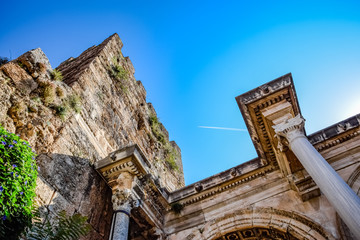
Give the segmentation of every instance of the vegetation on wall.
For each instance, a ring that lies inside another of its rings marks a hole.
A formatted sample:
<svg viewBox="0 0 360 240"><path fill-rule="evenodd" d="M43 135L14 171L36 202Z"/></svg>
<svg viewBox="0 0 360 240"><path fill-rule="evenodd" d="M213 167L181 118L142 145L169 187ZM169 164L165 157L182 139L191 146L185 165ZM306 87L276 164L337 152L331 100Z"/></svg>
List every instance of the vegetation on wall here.
<svg viewBox="0 0 360 240"><path fill-rule="evenodd" d="M53 80L58 81L62 81L63 79L62 73L59 71L55 69L51 72L51 76Z"/></svg>
<svg viewBox="0 0 360 240"><path fill-rule="evenodd" d="M53 103L56 97L56 85L50 82L45 84L43 93L43 97L45 105L48 105Z"/></svg>
<svg viewBox="0 0 360 240"><path fill-rule="evenodd" d="M164 134L161 130L161 126L159 120L155 114L151 114L149 117L149 121L151 128L153 134L157 140L161 143L164 148L165 152L165 161L170 168L177 171L179 170L179 168L176 162L176 158L178 158L179 157L177 152L170 144L167 140Z"/></svg>
<svg viewBox="0 0 360 240"><path fill-rule="evenodd" d="M39 210L35 210L32 226L28 228L22 238L26 240L77 240L82 236L86 236L91 229L91 226L87 222L87 218L77 213L71 216L67 216L65 211L61 211L55 218L50 220L48 213L47 213L43 221L40 216Z"/></svg>
<svg viewBox="0 0 360 240"><path fill-rule="evenodd" d="M61 104L57 105L53 107L55 110L57 115L63 120L65 120L69 112L73 111L76 113L80 113L82 109L82 106L81 99L78 95L74 94L71 94L61 101Z"/></svg>
<svg viewBox="0 0 360 240"><path fill-rule="evenodd" d="M113 63L109 72L111 77L118 81L115 82L120 86L120 87L123 92L123 93L127 93L128 89L127 88L126 83L128 80L129 76L129 72L121 65L120 64L117 57L115 57L112 59L112 63ZM122 56L119 57L122 58Z"/></svg>
<svg viewBox="0 0 360 240"><path fill-rule="evenodd" d="M36 154L35 153L26 141L22 140L16 135L6 131L3 127L0 126L0 207L0 234L5 234L6 239L15 239L23 229L31 224L32 210L32 206L35 195L35 191L37 175L37 170L35 158Z"/></svg>

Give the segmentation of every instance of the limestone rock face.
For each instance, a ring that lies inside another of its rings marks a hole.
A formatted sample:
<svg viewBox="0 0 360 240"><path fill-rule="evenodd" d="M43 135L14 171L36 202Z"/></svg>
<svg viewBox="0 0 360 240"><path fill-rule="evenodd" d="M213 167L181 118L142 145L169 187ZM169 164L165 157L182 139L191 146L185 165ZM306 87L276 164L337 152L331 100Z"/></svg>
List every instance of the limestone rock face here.
<svg viewBox="0 0 360 240"><path fill-rule="evenodd" d="M37 160L40 167L37 192L37 201L53 212L64 209L71 214L76 211L88 217L94 231L85 239L108 239L112 215L111 190L93 167L93 163L102 159L115 150L134 143L138 144L152 165L151 170L160 186L170 191L184 186L180 151L175 142L169 142L169 137L166 130L156 117L156 113L151 104L146 102L146 92L141 82L134 78L134 68L129 58L122 55L121 50L123 45L118 35L114 34L99 45L91 47L76 58L69 58L56 69L62 73L63 81L58 81L45 54L39 48L28 52L16 59L0 67L0 124L10 131L19 135L33 146L38 154Z"/></svg>

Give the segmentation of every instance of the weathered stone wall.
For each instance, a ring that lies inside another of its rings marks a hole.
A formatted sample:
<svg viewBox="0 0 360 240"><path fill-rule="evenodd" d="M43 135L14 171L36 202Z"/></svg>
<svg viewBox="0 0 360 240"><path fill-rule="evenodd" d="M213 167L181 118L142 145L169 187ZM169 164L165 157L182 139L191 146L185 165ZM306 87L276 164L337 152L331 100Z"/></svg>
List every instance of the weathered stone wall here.
<svg viewBox="0 0 360 240"><path fill-rule="evenodd" d="M169 142L167 131L157 119L156 113L151 104L146 102L146 92L140 81L134 79L134 69L129 59L123 57L121 52L122 42L116 33L98 46L91 47L77 58L71 58L61 64L58 68L62 73L64 81L56 81L52 75L53 70L42 49L35 49L0 67L0 124L10 131L18 134L24 139L28 140L38 154L37 161L40 166L36 200L53 212L64 209L69 213L79 212L88 217L93 230L87 239L107 239L112 218L111 190L92 166L93 163L105 157L113 151L133 143L137 143L153 166L151 171L162 187L171 191L184 185L180 150L174 142ZM121 70L121 78L114 76L116 66Z"/></svg>
<svg viewBox="0 0 360 240"><path fill-rule="evenodd" d="M257 227L268 229L272 227L285 232L289 232L302 239L356 239L351 237L345 238L345 234L352 235L337 215L334 209L323 194L305 201L278 169L268 169L256 164L260 161L253 160L178 190L170 194L170 201L182 203L185 207L180 214L169 212L166 217L166 224L165 229L170 239L225 239L221 237L235 230ZM346 131L339 131L327 138L322 134L323 138L319 141L313 141L314 145L337 172L354 190L358 195L360 187L359 175L360 169L360 119L358 115L350 119L357 123ZM339 124L326 128L324 131L333 131ZM317 134L309 136L310 141ZM306 175L304 168L301 173ZM296 232L302 234L297 236Z"/></svg>

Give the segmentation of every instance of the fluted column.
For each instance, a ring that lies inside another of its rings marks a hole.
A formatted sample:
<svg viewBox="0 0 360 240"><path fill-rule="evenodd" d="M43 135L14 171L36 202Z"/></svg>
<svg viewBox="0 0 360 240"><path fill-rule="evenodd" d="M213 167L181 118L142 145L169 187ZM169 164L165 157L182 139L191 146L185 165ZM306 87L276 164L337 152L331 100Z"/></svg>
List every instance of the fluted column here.
<svg viewBox="0 0 360 240"><path fill-rule="evenodd" d="M285 121L274 126L273 127L277 135L280 136L285 137L288 142L289 147L315 182L321 191L326 197L346 224L357 238L360 239L360 198L355 193L336 172L329 164L312 145L308 140L304 133L304 119L299 115L294 118Z"/></svg>
<svg viewBox="0 0 360 240"><path fill-rule="evenodd" d="M117 180L117 184L113 190L112 200L114 213L113 216L111 230L109 240L128 240L128 234L130 218L130 214L132 207L138 207L139 201L136 197L132 192L132 188L134 177L135 176L128 172L124 172L119 175Z"/></svg>

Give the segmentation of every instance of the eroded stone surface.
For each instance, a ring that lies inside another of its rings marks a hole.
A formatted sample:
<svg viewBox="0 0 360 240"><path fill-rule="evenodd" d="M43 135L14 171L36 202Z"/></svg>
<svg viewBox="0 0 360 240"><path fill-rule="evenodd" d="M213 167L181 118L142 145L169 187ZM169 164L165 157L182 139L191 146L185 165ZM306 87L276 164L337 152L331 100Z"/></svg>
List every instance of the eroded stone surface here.
<svg viewBox="0 0 360 240"><path fill-rule="evenodd" d="M40 170L41 181L37 190L38 202L48 205L50 211L66 210L70 214L78 212L88 217L94 231L85 239L108 239L112 213L111 190L92 166L93 163L105 157L110 153L124 146L137 143L153 164L152 173L157 179L162 187L172 190L184 186L180 153L175 144L169 142L167 131L160 124L160 130L165 138L161 143L155 134L149 120L150 116L156 116L156 112L146 100L146 92L142 84L133 77L134 69L129 58L123 58L121 51L122 43L116 33L98 46L91 47L78 57L68 59L58 67L64 78L63 82L53 80L51 74L53 70L44 53L39 49L31 50L18 58L0 67L0 124L29 142L39 155L37 159ZM116 79L110 75L114 60L126 71L127 80ZM178 153L176 159L179 170L175 170L166 162L169 146L173 146ZM64 112L62 108L67 104L72 105L70 98L78 95L81 105L78 113L70 107Z"/></svg>

